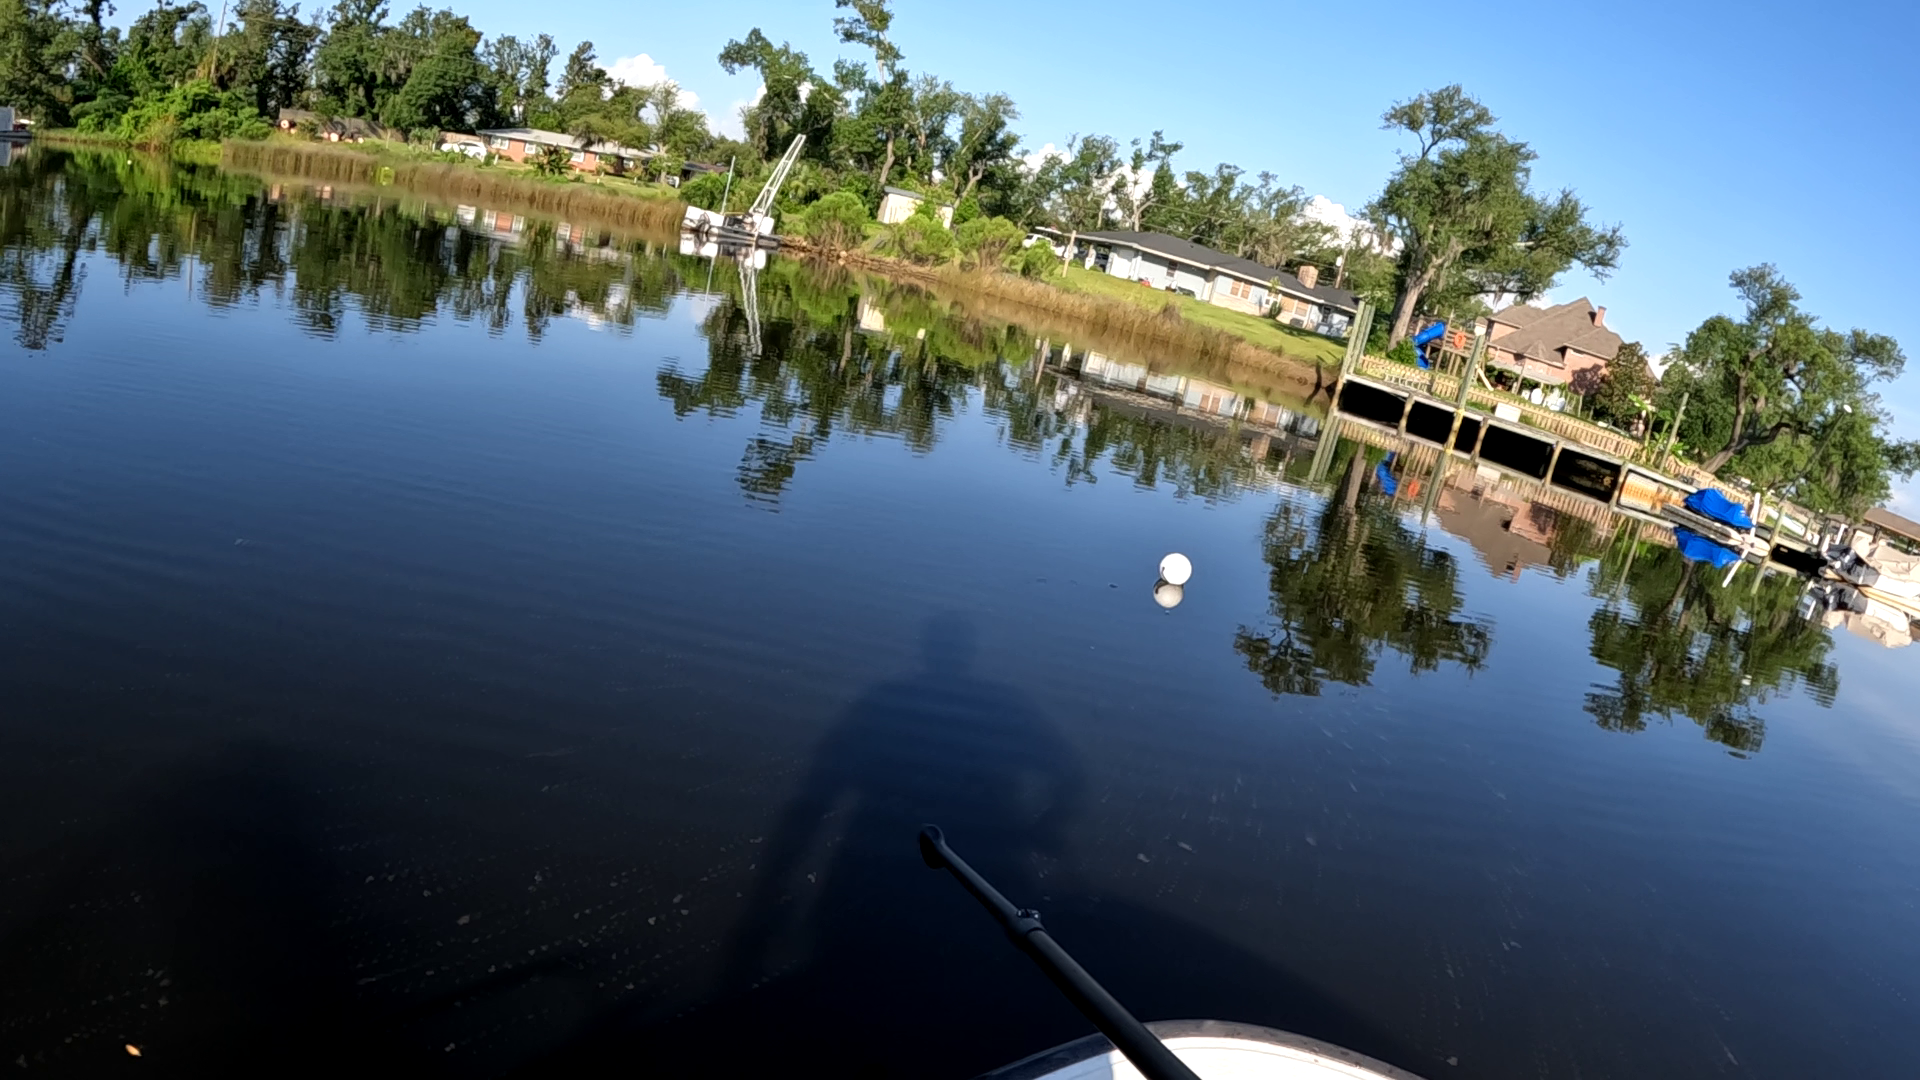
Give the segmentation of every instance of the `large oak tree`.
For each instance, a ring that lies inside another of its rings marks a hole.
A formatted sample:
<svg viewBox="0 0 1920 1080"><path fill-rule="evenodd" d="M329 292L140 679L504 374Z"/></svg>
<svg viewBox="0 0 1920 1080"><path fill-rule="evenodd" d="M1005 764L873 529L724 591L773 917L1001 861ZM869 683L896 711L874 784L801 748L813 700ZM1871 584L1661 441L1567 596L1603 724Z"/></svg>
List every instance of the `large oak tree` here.
<svg viewBox="0 0 1920 1080"><path fill-rule="evenodd" d="M1416 139L1416 151L1401 154L1399 166L1368 211L1401 245L1398 285L1391 323L1391 342L1405 339L1424 295L1464 278L1474 292L1527 299L1550 289L1558 275L1577 262L1601 277L1617 266L1625 241L1619 227L1590 225L1585 205L1568 189L1549 195L1531 190L1531 166L1537 155L1525 144L1496 132L1494 115L1456 84L1399 103L1383 115L1385 129L1405 131Z"/></svg>

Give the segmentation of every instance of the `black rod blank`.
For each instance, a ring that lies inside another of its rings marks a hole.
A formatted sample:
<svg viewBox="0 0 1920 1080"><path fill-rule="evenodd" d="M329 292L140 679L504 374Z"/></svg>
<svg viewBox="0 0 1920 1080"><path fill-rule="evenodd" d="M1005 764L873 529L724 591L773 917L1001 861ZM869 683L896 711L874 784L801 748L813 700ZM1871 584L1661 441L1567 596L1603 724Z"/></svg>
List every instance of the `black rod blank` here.
<svg viewBox="0 0 1920 1080"><path fill-rule="evenodd" d="M947 869L997 920L1016 946L1026 953L1068 998L1148 1080L1200 1080L1197 1076L1049 936L1035 911L1018 909L950 848L938 826L928 825L920 832L919 843L922 859L932 869Z"/></svg>

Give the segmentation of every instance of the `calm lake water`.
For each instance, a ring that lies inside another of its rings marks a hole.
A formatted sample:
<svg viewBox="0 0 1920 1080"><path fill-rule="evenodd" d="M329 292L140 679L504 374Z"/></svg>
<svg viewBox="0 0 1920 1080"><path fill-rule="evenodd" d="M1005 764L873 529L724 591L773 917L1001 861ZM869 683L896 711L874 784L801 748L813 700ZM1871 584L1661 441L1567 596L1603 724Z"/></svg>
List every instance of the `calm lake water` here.
<svg viewBox="0 0 1920 1080"><path fill-rule="evenodd" d="M1920 1066L1920 686L1911 655L1793 616L1798 581L1687 565L1654 529L1472 471L1437 488L1407 456L1323 434L1323 420L1240 377L957 312L929 296L775 261L756 275L592 229L367 192L328 191L37 147L0 173L0 1059L33 1074L91 1075L137 1063L173 1075L333 1073L392 1062L417 1075L734 1075L783 1060L795 1075L967 1077L1090 1030L951 881L919 866L914 831L930 820L1140 1015L1260 1023L1335 1041L1430 1077L1911 1077ZM1197 567L1179 608L1154 603L1155 564L1176 549Z"/></svg>

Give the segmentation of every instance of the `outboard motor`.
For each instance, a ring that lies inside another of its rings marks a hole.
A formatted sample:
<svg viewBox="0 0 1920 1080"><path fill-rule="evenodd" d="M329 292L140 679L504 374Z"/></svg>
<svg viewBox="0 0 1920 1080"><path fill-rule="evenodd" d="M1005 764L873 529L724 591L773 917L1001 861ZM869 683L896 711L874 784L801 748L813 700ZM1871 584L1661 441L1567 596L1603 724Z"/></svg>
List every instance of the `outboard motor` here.
<svg viewBox="0 0 1920 1080"><path fill-rule="evenodd" d="M1880 572L1863 559L1857 551L1849 547L1840 551L1831 563L1832 570L1850 584L1860 587L1875 587L1880 581Z"/></svg>
<svg viewBox="0 0 1920 1080"><path fill-rule="evenodd" d="M1845 612L1860 614L1866 613L1868 601L1866 597L1851 585L1837 582L1817 581L1810 584L1796 606L1796 611L1803 619L1812 620L1830 612Z"/></svg>

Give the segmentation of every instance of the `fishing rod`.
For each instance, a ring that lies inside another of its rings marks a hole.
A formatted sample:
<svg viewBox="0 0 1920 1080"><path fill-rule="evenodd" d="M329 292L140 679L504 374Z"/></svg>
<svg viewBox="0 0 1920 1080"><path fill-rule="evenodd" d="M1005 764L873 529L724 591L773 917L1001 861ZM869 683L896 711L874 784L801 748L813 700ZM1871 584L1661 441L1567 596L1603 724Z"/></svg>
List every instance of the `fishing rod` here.
<svg viewBox="0 0 1920 1080"><path fill-rule="evenodd" d="M928 868L948 870L975 899L991 913L1016 946L1028 955L1054 983L1147 1080L1199 1080L1195 1073L1121 1004L1051 938L1042 925L1037 911L1017 908L950 848L938 826L926 825L919 834L920 853Z"/></svg>

